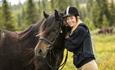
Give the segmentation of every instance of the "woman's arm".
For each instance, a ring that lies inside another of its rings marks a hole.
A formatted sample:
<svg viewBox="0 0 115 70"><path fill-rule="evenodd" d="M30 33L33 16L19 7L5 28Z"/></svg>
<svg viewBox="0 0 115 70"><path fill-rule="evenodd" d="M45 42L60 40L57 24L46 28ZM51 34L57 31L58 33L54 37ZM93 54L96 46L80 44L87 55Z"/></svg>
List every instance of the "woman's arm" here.
<svg viewBox="0 0 115 70"><path fill-rule="evenodd" d="M81 26L78 26L77 30L76 30L74 34L73 32L73 36L72 34L69 38L67 38L65 42L65 46L67 49L73 51L71 50L75 50L74 49L79 47L83 41L85 37L88 32L88 31L85 27Z"/></svg>

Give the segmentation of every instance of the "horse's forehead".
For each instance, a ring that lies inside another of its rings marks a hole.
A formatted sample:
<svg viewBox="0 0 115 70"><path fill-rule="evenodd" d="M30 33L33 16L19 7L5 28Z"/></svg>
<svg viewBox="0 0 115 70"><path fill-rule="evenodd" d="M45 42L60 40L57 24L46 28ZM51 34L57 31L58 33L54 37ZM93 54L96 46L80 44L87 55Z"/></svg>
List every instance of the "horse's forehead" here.
<svg viewBox="0 0 115 70"><path fill-rule="evenodd" d="M47 19L46 17L45 23L44 21L43 26L47 27L51 26L49 27L56 26L57 26L58 22L59 24L59 20L56 20L56 15L55 14L51 14ZM60 18L59 16L58 18ZM56 24L56 25L55 25L55 24Z"/></svg>
<svg viewBox="0 0 115 70"><path fill-rule="evenodd" d="M55 15L53 14L49 16L48 19L50 20L54 20L55 19Z"/></svg>
<svg viewBox="0 0 115 70"><path fill-rule="evenodd" d="M51 25L57 21L55 21L55 17L56 16L52 15L47 18L46 19L44 23L42 24L45 24L47 27L47 25Z"/></svg>

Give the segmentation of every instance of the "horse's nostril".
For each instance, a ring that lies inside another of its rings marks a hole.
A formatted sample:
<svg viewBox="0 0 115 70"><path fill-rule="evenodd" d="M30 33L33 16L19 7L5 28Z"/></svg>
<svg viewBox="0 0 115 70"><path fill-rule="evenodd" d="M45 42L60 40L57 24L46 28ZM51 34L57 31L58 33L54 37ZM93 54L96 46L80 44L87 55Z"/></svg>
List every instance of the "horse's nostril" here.
<svg viewBox="0 0 115 70"><path fill-rule="evenodd" d="M42 51L40 48L38 52L41 53Z"/></svg>

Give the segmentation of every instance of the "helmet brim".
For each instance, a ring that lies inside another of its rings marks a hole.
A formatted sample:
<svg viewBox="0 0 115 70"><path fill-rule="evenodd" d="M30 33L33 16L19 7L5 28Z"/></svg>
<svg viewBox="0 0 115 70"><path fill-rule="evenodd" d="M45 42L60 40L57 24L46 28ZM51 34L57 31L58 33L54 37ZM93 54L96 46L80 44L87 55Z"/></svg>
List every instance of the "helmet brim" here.
<svg viewBox="0 0 115 70"><path fill-rule="evenodd" d="M64 15L63 18L68 18L66 17L74 16L70 14L66 15Z"/></svg>

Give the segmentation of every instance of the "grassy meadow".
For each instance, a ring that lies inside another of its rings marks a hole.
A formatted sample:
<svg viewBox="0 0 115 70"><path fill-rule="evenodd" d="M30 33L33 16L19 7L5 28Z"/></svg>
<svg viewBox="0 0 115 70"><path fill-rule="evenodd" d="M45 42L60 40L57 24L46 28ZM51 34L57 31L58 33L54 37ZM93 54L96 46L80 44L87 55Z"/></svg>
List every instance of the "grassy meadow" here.
<svg viewBox="0 0 115 70"><path fill-rule="evenodd" d="M92 34L93 38L94 48L96 57L97 65L98 63L99 70L115 70L115 34L111 35L95 35L97 34L93 35ZM73 64L73 61L72 54L73 53L69 52L68 59L66 64L64 68L62 69L65 70L77 70Z"/></svg>

